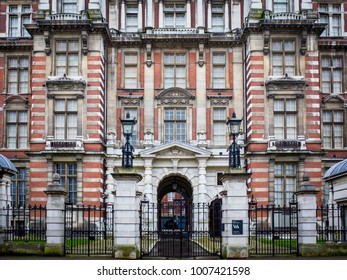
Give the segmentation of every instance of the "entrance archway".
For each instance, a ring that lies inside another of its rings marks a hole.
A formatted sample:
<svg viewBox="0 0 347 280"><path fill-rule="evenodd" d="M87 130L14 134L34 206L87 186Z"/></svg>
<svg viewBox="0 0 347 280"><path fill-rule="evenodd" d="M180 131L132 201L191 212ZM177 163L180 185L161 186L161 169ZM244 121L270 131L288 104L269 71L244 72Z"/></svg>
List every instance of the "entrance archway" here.
<svg viewBox="0 0 347 280"><path fill-rule="evenodd" d="M152 203L145 201L141 202L140 221L141 256L175 258L181 258L209 256L215 255L220 257L221 251L221 236L212 231L217 225L210 220L216 218L215 210L221 211L220 208L204 203L193 203L193 189L189 180L180 175L174 174L162 179L158 187L157 198L157 203Z"/></svg>
<svg viewBox="0 0 347 280"><path fill-rule="evenodd" d="M166 177L162 180L158 188L158 229L162 238L188 238L188 232L192 227L192 189L188 180L182 176L176 175Z"/></svg>

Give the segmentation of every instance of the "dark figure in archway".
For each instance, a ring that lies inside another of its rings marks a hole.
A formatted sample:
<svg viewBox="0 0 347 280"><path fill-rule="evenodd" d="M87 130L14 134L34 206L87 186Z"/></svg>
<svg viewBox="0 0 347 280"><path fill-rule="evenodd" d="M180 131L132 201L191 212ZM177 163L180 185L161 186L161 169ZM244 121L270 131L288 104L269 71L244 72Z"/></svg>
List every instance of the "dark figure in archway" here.
<svg viewBox="0 0 347 280"><path fill-rule="evenodd" d="M173 218L169 219L169 220L165 222L164 227L165 229L169 229L173 230L178 229L178 223L174 220L176 219Z"/></svg>

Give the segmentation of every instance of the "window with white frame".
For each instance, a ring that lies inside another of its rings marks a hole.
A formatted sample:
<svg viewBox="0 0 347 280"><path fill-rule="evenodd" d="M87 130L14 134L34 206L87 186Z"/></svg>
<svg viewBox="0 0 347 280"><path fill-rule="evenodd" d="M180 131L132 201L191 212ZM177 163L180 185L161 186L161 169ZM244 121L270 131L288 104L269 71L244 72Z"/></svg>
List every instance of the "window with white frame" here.
<svg viewBox="0 0 347 280"><path fill-rule="evenodd" d="M290 12L291 10L292 4L292 0L273 0L273 12L276 13L281 13Z"/></svg>
<svg viewBox="0 0 347 280"><path fill-rule="evenodd" d="M78 12L78 0L61 0L62 9L62 13L75 14L79 13Z"/></svg>
<svg viewBox="0 0 347 280"><path fill-rule="evenodd" d="M286 74L290 76L294 76L296 71L295 70L296 62L295 64L296 59L295 54L295 40L287 39L289 40L272 40L272 70L274 76L282 76Z"/></svg>
<svg viewBox="0 0 347 280"><path fill-rule="evenodd" d="M296 139L297 135L297 103L296 99L274 99L274 135L276 139L284 139L289 140Z"/></svg>
<svg viewBox="0 0 347 280"><path fill-rule="evenodd" d="M343 88L343 61L342 57L336 56L333 57L329 56L322 56L322 60L321 64L322 70L322 92L325 93L341 93Z"/></svg>
<svg viewBox="0 0 347 280"><path fill-rule="evenodd" d="M8 149L23 149L27 148L28 140L28 111L10 110L6 112L6 145Z"/></svg>
<svg viewBox="0 0 347 280"><path fill-rule="evenodd" d="M7 62L7 93L12 94L28 93L29 89L29 58L25 56L26 57L20 56L16 56L14 57L8 57Z"/></svg>
<svg viewBox="0 0 347 280"><path fill-rule="evenodd" d="M322 36L342 36L342 18L343 12L342 14L341 4L320 4L319 7L319 22L327 25L326 29L324 31L321 35Z"/></svg>
<svg viewBox="0 0 347 280"><path fill-rule="evenodd" d="M212 14L211 17L211 27L213 32L223 32L224 30L224 6L221 2L220 4L212 4L211 9Z"/></svg>
<svg viewBox="0 0 347 280"><path fill-rule="evenodd" d="M213 139L214 145L226 145L226 127L227 129L226 122L226 108L213 108Z"/></svg>
<svg viewBox="0 0 347 280"><path fill-rule="evenodd" d="M186 7L185 3L168 3L164 4L164 27L169 28L184 28L186 25L185 17L186 13Z"/></svg>
<svg viewBox="0 0 347 280"><path fill-rule="evenodd" d="M225 88L226 82L226 57L225 53L213 53L212 58L212 82L213 88Z"/></svg>
<svg viewBox="0 0 347 280"><path fill-rule="evenodd" d="M127 114L129 113L130 119L134 119L134 117L137 121L133 128L133 132L129 140L129 141L131 145L136 145L137 141L138 125L139 124L138 117L138 110L135 108L125 108L123 118L125 119Z"/></svg>
<svg viewBox="0 0 347 280"><path fill-rule="evenodd" d="M288 206L296 191L297 185L297 168L295 164L289 163L277 163L274 167L274 204L277 206Z"/></svg>
<svg viewBox="0 0 347 280"><path fill-rule="evenodd" d="M186 142L187 135L186 134L186 119L187 121L186 113L186 109L184 108L165 108L164 111L164 142L167 143L174 141Z"/></svg>
<svg viewBox="0 0 347 280"><path fill-rule="evenodd" d="M67 203L76 204L77 204L77 164L75 163L56 163L55 166L55 172L60 175L60 185L64 187L68 194L67 199Z"/></svg>
<svg viewBox="0 0 347 280"><path fill-rule="evenodd" d="M17 168L18 173L17 174L12 176L11 181L11 185L10 189L11 193L11 201L12 207L25 207L26 205L26 199L27 185L26 180L27 182L26 169L24 168Z"/></svg>
<svg viewBox="0 0 347 280"><path fill-rule="evenodd" d="M55 139L59 139L63 140L68 139L76 139L77 135L78 121L78 110L77 99L56 99L54 106L54 133Z"/></svg>
<svg viewBox="0 0 347 280"><path fill-rule="evenodd" d="M124 87L133 89L138 87L138 67L137 69L138 61L138 56L136 52L132 53L125 53L124 56Z"/></svg>
<svg viewBox="0 0 347 280"><path fill-rule="evenodd" d="M178 87L185 88L186 86L186 54L184 53L165 53L164 56L164 87L167 88L174 87Z"/></svg>
<svg viewBox="0 0 347 280"><path fill-rule="evenodd" d="M30 37L30 35L27 31L24 25L30 23L31 19L31 6L29 5L10 5L9 8L9 13L8 32L8 36L11 37Z"/></svg>
<svg viewBox="0 0 347 280"><path fill-rule="evenodd" d="M126 23L125 30L127 32L131 32L133 33L138 32L138 6L135 4L129 4L125 6L127 7L126 8L125 25Z"/></svg>
<svg viewBox="0 0 347 280"><path fill-rule="evenodd" d="M65 74L69 76L77 76L79 71L79 40L56 40L56 53L55 57L56 61L56 76L62 76Z"/></svg>
<svg viewBox="0 0 347 280"><path fill-rule="evenodd" d="M341 110L324 110L323 113L323 147L328 149L332 149L343 148L344 145L343 140L343 134L344 118L343 114L345 113Z"/></svg>

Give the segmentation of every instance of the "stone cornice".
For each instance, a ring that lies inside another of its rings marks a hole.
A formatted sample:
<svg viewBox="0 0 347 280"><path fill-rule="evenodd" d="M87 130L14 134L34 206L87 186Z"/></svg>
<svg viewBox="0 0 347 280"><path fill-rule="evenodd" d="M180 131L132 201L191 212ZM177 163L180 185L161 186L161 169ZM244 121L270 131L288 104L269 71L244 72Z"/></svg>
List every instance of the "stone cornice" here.
<svg viewBox="0 0 347 280"><path fill-rule="evenodd" d="M2 38L4 39L0 39L0 50L4 50L13 51L11 50L20 51L31 51L33 48L33 40L30 38Z"/></svg>
<svg viewBox="0 0 347 280"><path fill-rule="evenodd" d="M46 86L49 92L54 91L81 91L83 92L86 86L86 81L82 78L72 78L65 75L61 77L51 77L46 80Z"/></svg>

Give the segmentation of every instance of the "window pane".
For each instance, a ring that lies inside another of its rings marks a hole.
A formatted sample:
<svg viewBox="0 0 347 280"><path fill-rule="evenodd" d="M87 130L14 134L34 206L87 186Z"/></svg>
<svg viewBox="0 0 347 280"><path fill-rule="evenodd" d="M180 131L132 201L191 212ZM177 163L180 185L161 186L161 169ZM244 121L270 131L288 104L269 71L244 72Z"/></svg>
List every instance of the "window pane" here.
<svg viewBox="0 0 347 280"><path fill-rule="evenodd" d="M7 122L17 122L17 112L7 112Z"/></svg>
<svg viewBox="0 0 347 280"><path fill-rule="evenodd" d="M279 114L275 114L274 117L274 130L275 138L278 139L284 139L284 115Z"/></svg>
<svg viewBox="0 0 347 280"><path fill-rule="evenodd" d="M27 122L28 118L28 116L27 112L19 112L18 115L19 122Z"/></svg>
<svg viewBox="0 0 347 280"><path fill-rule="evenodd" d="M67 103L67 110L70 112L77 112L77 108L78 104L77 105L77 100L68 100Z"/></svg>
<svg viewBox="0 0 347 280"><path fill-rule="evenodd" d="M170 109L165 109L164 114L165 114L164 116L164 120L173 120L174 118L174 110Z"/></svg>
<svg viewBox="0 0 347 280"><path fill-rule="evenodd" d="M65 139L65 115L61 114L56 114L55 117L55 138L58 139Z"/></svg>
<svg viewBox="0 0 347 280"><path fill-rule="evenodd" d="M334 122L343 122L343 112L341 111L335 111L334 114Z"/></svg>
<svg viewBox="0 0 347 280"><path fill-rule="evenodd" d="M213 130L214 144L217 145L225 145L226 143L226 126L224 122L214 122Z"/></svg>
<svg viewBox="0 0 347 280"><path fill-rule="evenodd" d="M184 109L177 109L176 112L176 120L185 120L186 118L186 110Z"/></svg>
<svg viewBox="0 0 347 280"><path fill-rule="evenodd" d="M226 119L226 109L222 108L220 109L214 109L213 112L213 119L216 120L224 121L225 123Z"/></svg>
<svg viewBox="0 0 347 280"><path fill-rule="evenodd" d="M65 100L55 100L55 111L65 111Z"/></svg>
<svg viewBox="0 0 347 280"><path fill-rule="evenodd" d="M288 111L291 112L296 112L296 100L286 100L286 109L287 113Z"/></svg>
<svg viewBox="0 0 347 280"><path fill-rule="evenodd" d="M7 144L8 148L17 148L16 141L16 125L10 124L8 124L7 127Z"/></svg>
<svg viewBox="0 0 347 280"><path fill-rule="evenodd" d="M184 54L176 54L176 64L184 64L185 66L186 62L186 55Z"/></svg>
<svg viewBox="0 0 347 280"><path fill-rule="evenodd" d="M282 100L274 100L274 111L284 111L284 101Z"/></svg>
<svg viewBox="0 0 347 280"><path fill-rule="evenodd" d="M295 45L294 41L284 41L284 50L287 51L295 51Z"/></svg>

